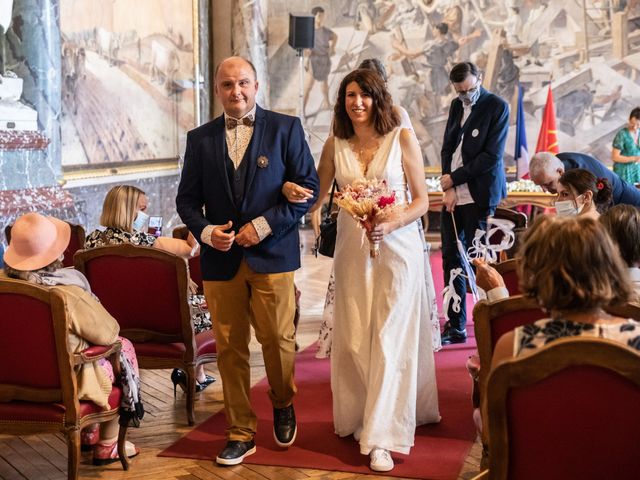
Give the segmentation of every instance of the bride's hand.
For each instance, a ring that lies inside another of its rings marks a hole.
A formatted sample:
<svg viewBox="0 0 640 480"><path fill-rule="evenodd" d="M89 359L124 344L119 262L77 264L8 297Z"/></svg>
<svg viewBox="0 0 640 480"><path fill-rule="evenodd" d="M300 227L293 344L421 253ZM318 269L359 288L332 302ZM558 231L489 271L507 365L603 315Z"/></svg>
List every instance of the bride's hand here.
<svg viewBox="0 0 640 480"><path fill-rule="evenodd" d="M372 242L377 243L381 242L385 236L389 234L393 231L399 227L393 222L384 222L373 226L370 228L366 228L367 235L368 239Z"/></svg>
<svg viewBox="0 0 640 480"><path fill-rule="evenodd" d="M289 202L294 203L305 203L309 199L313 198L313 191L307 188L305 188L293 182L285 182L282 187L282 194L286 197Z"/></svg>

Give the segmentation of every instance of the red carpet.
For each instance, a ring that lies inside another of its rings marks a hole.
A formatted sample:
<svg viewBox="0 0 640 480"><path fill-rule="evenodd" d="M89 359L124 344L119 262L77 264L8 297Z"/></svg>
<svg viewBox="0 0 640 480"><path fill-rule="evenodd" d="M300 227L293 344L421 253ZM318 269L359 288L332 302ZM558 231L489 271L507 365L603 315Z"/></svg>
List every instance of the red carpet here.
<svg viewBox="0 0 640 480"><path fill-rule="evenodd" d="M340 439L333 431L329 360L314 359L315 350L313 346L298 355L296 366L296 381L298 388L295 404L299 429L296 443L287 451L276 446L272 434L272 408L266 392L268 387L265 378L252 389L252 400L259 420L256 438L257 453L247 458L245 462L256 464L374 474L368 467L368 457L360 455L358 443L351 437ZM446 347L435 355L441 420L439 424L419 427L416 432L415 445L408 456L393 453L396 466L393 471L383 475L428 479L457 479L462 466L476 435L472 419L471 396L471 381L465 367L466 360L476 349L471 320L468 325L469 341L465 344ZM159 455L212 460L225 444L224 432L226 425L224 414L220 412L202 423ZM436 293L441 298L443 283L441 255L437 250L431 257ZM471 295L466 295L469 317L472 307Z"/></svg>
<svg viewBox="0 0 640 480"><path fill-rule="evenodd" d="M330 382L330 361L314 359L313 346L298 355L296 370L298 393L295 399L296 412L299 428L297 440L288 451L277 447L272 437L272 410L267 394L267 383L265 379L252 389L253 404L259 419L258 430L256 437L257 453L247 458L246 462L255 464L343 471L361 473L372 473L368 467L368 457L360 455L358 445L352 437L341 439L333 433ZM385 475L429 479L456 479L475 437L470 397L471 383L465 368L465 361L475 347L470 345L446 347L436 354L437 373L440 409L442 420L439 424L419 427L416 433L415 444L409 456L393 454L396 468ZM212 460L225 444L224 433L226 422L223 413L217 413L159 455Z"/></svg>

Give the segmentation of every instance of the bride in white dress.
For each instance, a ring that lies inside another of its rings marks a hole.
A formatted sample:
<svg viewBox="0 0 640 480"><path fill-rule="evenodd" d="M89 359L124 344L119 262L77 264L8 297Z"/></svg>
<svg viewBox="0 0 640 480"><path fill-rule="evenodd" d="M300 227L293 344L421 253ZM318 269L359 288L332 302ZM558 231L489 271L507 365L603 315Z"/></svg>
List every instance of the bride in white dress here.
<svg viewBox="0 0 640 480"><path fill-rule="evenodd" d="M389 471L394 466L390 451L407 454L414 443L416 425L439 421L434 361L422 239L418 221L428 208L428 197L424 180L422 157L416 138L409 130L400 128L397 114L393 112L391 98L379 76L369 70L357 70L344 77L339 89L332 137L325 144L319 166L320 192L327 192L334 177L340 187L362 178L384 179L406 206L396 217L365 232L344 210L339 213L336 249L334 258L335 280L334 326L331 359L334 425L339 436L353 435L360 445L361 454L370 455L370 467L376 471ZM370 259L368 240L380 242L380 256Z"/></svg>

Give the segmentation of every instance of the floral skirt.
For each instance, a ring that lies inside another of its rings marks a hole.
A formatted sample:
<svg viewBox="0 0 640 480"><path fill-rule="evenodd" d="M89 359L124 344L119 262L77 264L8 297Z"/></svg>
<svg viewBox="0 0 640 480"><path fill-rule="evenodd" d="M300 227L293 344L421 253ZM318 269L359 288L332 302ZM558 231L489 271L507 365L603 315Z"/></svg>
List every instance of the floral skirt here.
<svg viewBox="0 0 640 480"><path fill-rule="evenodd" d="M195 294L189 296L189 303L194 330L196 334L212 329L212 323L209 310L204 295L199 295Z"/></svg>
<svg viewBox="0 0 640 480"><path fill-rule="evenodd" d="M130 340L120 336L117 339L121 342L122 346L121 352L129 362L132 366L135 374L139 376L139 371L137 359L136 355L135 350ZM110 380L112 384L115 383L115 378L111 362L107 359L101 359L99 362L100 367L102 368Z"/></svg>

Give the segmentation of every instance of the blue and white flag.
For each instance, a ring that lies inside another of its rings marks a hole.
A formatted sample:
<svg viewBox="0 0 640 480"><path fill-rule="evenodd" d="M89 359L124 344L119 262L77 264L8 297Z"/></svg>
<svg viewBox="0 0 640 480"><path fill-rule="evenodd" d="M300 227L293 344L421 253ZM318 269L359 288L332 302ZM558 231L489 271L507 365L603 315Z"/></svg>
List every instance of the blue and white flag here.
<svg viewBox="0 0 640 480"><path fill-rule="evenodd" d="M529 179L529 156L527 144L524 114L523 103L523 87L518 84L518 89L519 93L518 97L515 148L514 157L516 164L517 179Z"/></svg>

